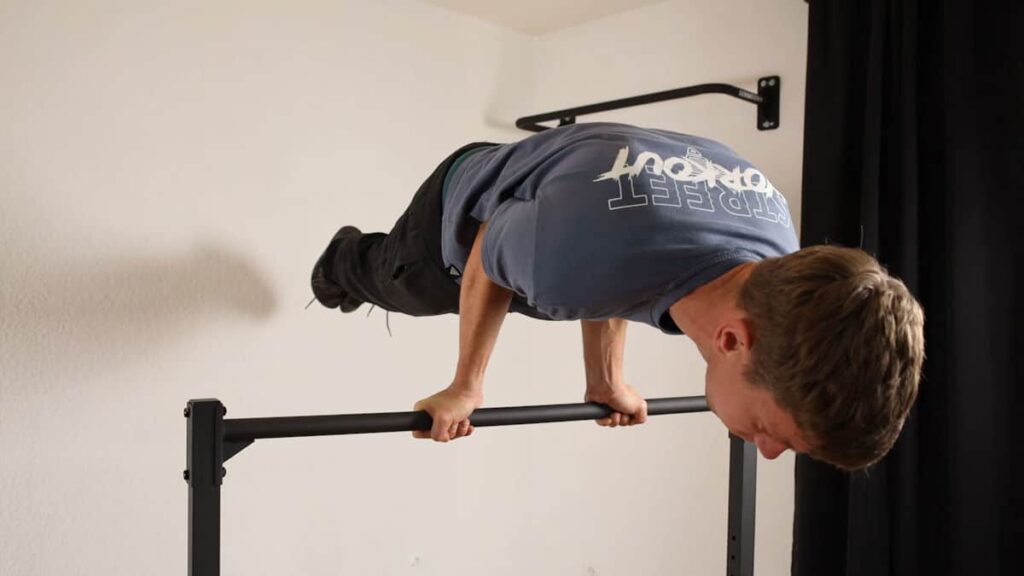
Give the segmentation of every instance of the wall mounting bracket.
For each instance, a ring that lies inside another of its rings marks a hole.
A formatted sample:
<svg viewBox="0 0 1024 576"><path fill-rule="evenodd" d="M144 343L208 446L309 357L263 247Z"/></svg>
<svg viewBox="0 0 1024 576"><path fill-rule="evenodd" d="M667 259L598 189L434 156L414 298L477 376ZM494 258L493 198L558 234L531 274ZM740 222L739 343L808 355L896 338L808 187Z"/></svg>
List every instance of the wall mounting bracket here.
<svg viewBox="0 0 1024 576"><path fill-rule="evenodd" d="M754 93L733 85L718 83L710 83L680 88L561 110L518 118L515 124L518 128L539 133L550 128L539 123L555 120L559 121L559 126L575 124L578 116L614 110L669 100L685 98L703 94L719 93L734 97L757 105L757 129L762 131L778 129L780 123L779 108L781 81L780 76L768 76L758 79L758 93Z"/></svg>

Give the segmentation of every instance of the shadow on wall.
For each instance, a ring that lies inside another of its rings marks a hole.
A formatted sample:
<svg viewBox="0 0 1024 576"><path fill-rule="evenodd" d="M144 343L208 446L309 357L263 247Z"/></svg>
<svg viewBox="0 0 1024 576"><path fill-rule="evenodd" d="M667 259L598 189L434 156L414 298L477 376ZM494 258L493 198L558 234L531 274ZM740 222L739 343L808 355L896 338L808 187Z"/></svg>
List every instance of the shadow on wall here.
<svg viewBox="0 0 1024 576"><path fill-rule="evenodd" d="M268 318L276 307L275 297L268 281L252 263L236 252L211 244L203 244L183 256L165 258L139 257L107 262L49 263L43 268L36 258L31 266L4 265L0 281L3 306L0 316L0 356L5 371L25 374L99 364L101 370L115 363L129 362L154 352L176 339L188 337L205 320L220 316L239 316L260 320Z"/></svg>

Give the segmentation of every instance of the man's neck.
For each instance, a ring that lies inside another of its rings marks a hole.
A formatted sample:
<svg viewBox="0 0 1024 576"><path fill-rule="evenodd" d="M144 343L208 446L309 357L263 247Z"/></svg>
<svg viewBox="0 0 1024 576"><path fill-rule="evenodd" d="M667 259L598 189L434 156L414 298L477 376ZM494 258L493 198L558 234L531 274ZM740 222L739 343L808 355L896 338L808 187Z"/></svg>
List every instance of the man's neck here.
<svg viewBox="0 0 1024 576"><path fill-rule="evenodd" d="M715 333L723 319L740 313L737 302L742 286L758 263L751 262L737 266L674 303L669 309L670 316L679 328L692 339L703 357L708 361Z"/></svg>

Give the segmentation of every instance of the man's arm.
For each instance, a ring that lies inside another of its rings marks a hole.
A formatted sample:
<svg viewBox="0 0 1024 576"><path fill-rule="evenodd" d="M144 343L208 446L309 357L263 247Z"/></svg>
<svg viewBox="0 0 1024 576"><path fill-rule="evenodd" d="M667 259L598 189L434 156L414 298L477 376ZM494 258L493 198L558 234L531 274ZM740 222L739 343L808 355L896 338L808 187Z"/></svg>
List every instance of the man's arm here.
<svg viewBox="0 0 1024 576"><path fill-rule="evenodd" d="M459 356L455 376L452 383L446 389L418 402L414 410L426 410L433 417L433 426L430 432L418 431L413 433L416 438L430 438L443 442L471 434L473 430L468 417L483 401L483 383L485 371L504 318L508 311L514 293L490 281L484 272L481 257L482 242L486 228L486 223L482 223L477 233L462 277L459 310L460 319Z"/></svg>
<svg viewBox="0 0 1024 576"><path fill-rule="evenodd" d="M584 400L606 404L617 411L608 417L597 421L598 425L615 427L621 425L643 424L646 420L647 414L646 401L627 384L622 377L623 359L626 337L627 321L618 317L601 321L581 320L587 386Z"/></svg>

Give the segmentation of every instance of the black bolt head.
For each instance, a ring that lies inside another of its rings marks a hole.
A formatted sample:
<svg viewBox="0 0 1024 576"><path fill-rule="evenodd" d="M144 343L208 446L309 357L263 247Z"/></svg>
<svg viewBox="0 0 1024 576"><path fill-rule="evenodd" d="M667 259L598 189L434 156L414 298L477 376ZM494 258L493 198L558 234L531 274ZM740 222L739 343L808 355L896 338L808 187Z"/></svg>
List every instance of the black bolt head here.
<svg viewBox="0 0 1024 576"><path fill-rule="evenodd" d="M184 470L183 473L183 477L185 481L188 481L190 478L190 474L189 470Z"/></svg>

